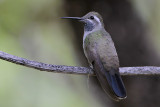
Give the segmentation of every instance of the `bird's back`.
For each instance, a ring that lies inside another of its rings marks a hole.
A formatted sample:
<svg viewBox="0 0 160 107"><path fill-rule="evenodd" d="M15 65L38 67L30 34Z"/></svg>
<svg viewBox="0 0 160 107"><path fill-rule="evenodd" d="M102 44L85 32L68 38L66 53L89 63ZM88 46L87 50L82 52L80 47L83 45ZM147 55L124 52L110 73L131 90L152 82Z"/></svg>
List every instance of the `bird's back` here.
<svg viewBox="0 0 160 107"><path fill-rule="evenodd" d="M121 78L119 72L119 62L116 50L113 42L109 34L104 30L97 30L96 32L92 32L86 36L85 40L84 41L84 48L85 54L90 64L92 64L93 68L94 69L98 79L105 92L110 95L113 99L117 100L122 99L126 97L126 92Z"/></svg>

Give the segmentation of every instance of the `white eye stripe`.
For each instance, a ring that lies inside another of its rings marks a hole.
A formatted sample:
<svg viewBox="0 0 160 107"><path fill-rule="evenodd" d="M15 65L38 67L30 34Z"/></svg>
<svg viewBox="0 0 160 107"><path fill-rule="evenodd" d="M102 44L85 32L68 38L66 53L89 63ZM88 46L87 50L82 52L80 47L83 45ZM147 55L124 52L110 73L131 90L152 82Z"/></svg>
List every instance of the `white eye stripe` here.
<svg viewBox="0 0 160 107"><path fill-rule="evenodd" d="M99 24L100 22L100 21L98 17L94 16L94 18Z"/></svg>

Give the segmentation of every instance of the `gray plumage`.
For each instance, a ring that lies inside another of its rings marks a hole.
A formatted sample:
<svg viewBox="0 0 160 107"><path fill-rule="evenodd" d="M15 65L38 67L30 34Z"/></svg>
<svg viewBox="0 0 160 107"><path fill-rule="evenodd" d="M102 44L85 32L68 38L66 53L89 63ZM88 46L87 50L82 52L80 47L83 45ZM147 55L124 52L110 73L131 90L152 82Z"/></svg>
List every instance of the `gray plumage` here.
<svg viewBox="0 0 160 107"><path fill-rule="evenodd" d="M93 69L102 87L107 94L113 99L117 101L126 98L126 90L124 86L123 82L119 73L119 61L117 53L113 42L111 37L108 32L104 29L104 26L102 17L96 12L89 12L89 13L82 17L63 17L66 18L76 19L86 24L84 26L83 46L83 47L85 55L87 58L90 65Z"/></svg>

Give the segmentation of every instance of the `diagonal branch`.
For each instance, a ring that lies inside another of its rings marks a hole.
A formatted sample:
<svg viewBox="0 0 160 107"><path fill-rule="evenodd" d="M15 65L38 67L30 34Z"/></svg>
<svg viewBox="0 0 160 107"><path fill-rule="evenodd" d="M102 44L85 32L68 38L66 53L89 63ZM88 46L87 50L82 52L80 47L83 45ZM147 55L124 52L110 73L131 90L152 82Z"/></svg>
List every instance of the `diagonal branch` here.
<svg viewBox="0 0 160 107"><path fill-rule="evenodd" d="M68 66L62 65L57 65L47 64L35 61L33 61L23 58L8 54L4 52L0 51L0 59L2 59L16 64L21 65L28 67L38 69L36 70L51 72L58 73L75 74L92 75L94 75L94 71L91 68L87 67ZM160 67L146 66L144 67L120 67L120 74L123 75L160 75Z"/></svg>

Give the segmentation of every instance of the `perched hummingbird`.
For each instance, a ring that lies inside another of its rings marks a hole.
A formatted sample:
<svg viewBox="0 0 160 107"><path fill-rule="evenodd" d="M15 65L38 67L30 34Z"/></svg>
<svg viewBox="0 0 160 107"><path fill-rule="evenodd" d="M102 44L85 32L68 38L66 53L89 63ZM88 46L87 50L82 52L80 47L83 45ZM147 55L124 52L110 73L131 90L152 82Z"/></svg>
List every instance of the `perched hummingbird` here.
<svg viewBox="0 0 160 107"><path fill-rule="evenodd" d="M84 52L92 69L94 70L97 77L102 87L107 94L113 99L117 101L126 98L126 90L125 88L119 72L119 61L116 50L114 44L110 35L104 28L103 20L100 14L96 12L89 12L89 13L82 17L63 17L61 18L68 19L75 19L85 24L84 27L83 46Z"/></svg>

